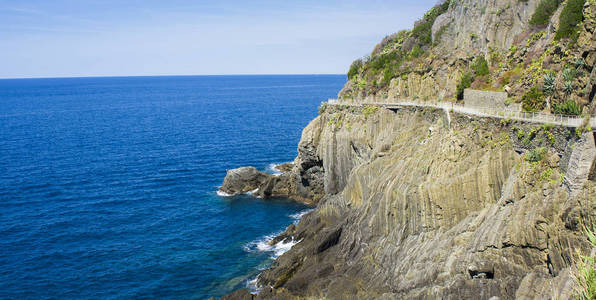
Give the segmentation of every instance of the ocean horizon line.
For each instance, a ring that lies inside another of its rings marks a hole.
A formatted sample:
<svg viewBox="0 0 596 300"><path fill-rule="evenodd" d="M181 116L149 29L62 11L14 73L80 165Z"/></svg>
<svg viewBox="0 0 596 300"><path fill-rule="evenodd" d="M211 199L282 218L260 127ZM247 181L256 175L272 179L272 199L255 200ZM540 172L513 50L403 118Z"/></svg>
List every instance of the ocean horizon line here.
<svg viewBox="0 0 596 300"><path fill-rule="evenodd" d="M186 75L122 75L90 76L74 76L38 77L0 77L0 80L25 80L48 79L82 79L105 78L147 78L180 77L253 77L264 76L262 77L271 76L336 76L345 75L345 73L296 73L292 74L288 73L281 73L279 74L218 74Z"/></svg>

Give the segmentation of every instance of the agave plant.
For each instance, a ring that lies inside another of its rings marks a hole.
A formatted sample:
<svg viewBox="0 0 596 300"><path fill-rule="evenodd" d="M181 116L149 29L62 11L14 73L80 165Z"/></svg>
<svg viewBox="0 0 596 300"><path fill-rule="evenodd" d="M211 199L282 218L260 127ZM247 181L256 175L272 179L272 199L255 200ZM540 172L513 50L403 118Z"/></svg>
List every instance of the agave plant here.
<svg viewBox="0 0 596 300"><path fill-rule="evenodd" d="M547 73L544 77L543 88L543 92L547 95L551 95L554 93L555 89L555 85L556 77L554 74L555 73Z"/></svg>
<svg viewBox="0 0 596 300"><path fill-rule="evenodd" d="M567 82L572 82L575 78L577 74L577 71L571 68L565 68L562 73L562 75L563 79Z"/></svg>
<svg viewBox="0 0 596 300"><path fill-rule="evenodd" d="M577 58L574 60L574 64L577 69L583 68L585 66L585 62L584 58L580 57L581 58Z"/></svg>
<svg viewBox="0 0 596 300"><path fill-rule="evenodd" d="M552 110L554 113L570 115L580 115L582 110L581 111L581 107L574 101L572 100L568 100L563 103L564 104L556 105L558 104L553 104L553 110Z"/></svg>
<svg viewBox="0 0 596 300"><path fill-rule="evenodd" d="M563 87L565 94L570 95L573 91L573 83L570 81L565 81L563 85Z"/></svg>

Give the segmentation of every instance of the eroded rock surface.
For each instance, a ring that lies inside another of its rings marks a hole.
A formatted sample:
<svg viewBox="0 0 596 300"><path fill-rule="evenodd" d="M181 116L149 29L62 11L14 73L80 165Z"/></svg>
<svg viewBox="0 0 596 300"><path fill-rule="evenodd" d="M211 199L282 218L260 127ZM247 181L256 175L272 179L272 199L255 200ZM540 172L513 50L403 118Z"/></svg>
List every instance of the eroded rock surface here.
<svg viewBox="0 0 596 300"><path fill-rule="evenodd" d="M243 167L231 170L228 170L220 190L230 195L234 195L244 193L255 190L262 186L270 177L270 175L259 171L253 167Z"/></svg>
<svg viewBox="0 0 596 300"><path fill-rule="evenodd" d="M316 204L322 198L325 193L324 186L324 174L323 161L319 150L320 130L318 119L314 119L303 131L301 140L298 147L298 155L293 163L288 163L280 165L278 169L283 173L278 176L260 172L255 167L245 167L228 171L221 189L222 191L232 195L249 192L255 190L254 195L265 198L279 196L283 196L309 204Z"/></svg>
<svg viewBox="0 0 596 300"><path fill-rule="evenodd" d="M262 196L283 195L317 205L314 211L304 216L297 226L292 225L275 240L301 241L259 275L260 293L254 296L238 291L238 297L255 297L259 299L572 299L574 282L572 263L577 251L590 254L590 246L582 227L596 221L596 168L593 136L574 129L539 125L501 119L473 117L431 108L405 108L390 110L377 107L327 106L304 130L292 168L277 177L267 177L258 188ZM515 1L494 0L482 1L450 1L432 25L432 44L425 46L423 53L415 47L417 36L411 32L386 38L358 68L339 95L339 103L411 100L421 101L454 100L462 75L473 71L473 63L482 58L488 62L489 75L476 77L471 88L505 90L513 102L521 102L524 95L534 86L541 90L547 74L556 74L554 91L546 99L545 111L570 99L582 107L582 113L593 113L596 69L595 1L586 1L576 43L555 40L555 36L564 2L543 28L529 26L530 19L541 0ZM564 79L563 70L576 70L574 78ZM394 51L404 60L398 62L389 55ZM561 87L565 84L574 88L564 91Z"/></svg>
<svg viewBox="0 0 596 300"><path fill-rule="evenodd" d="M372 114L365 114L354 107L329 109L313 122L310 131L320 139L316 147L308 151L323 161L325 182L335 184L324 187L328 192L313 212L305 216L296 227L292 226L281 236L301 241L260 275L262 290L257 299L321 298L332 299L491 299L567 299L571 298L573 280L570 274L570 263L575 249L589 249L589 244L582 232L580 224L596 216L596 183L588 181L577 195L571 196L563 183L564 172L560 165L560 153L567 143L577 143L575 135L566 129L550 128L486 118L472 118L454 113L448 128L444 110L408 108L394 112L380 108ZM527 150L519 154L514 145L518 142L518 130L526 125L527 130L534 127L536 147L546 147L547 151L539 162L528 162ZM556 132L554 142L540 139L548 134L540 130Z"/></svg>

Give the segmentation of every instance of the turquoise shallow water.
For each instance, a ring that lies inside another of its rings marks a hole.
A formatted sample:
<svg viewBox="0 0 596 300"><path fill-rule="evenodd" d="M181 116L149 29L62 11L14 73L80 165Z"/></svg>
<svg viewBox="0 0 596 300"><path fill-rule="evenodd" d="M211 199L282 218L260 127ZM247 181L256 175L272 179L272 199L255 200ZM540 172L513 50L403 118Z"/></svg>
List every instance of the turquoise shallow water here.
<svg viewBox="0 0 596 300"><path fill-rule="evenodd" d="M285 199L259 200L246 195L228 198L218 197L215 192L228 169L251 164L266 171L272 163L292 161L302 129L315 115L320 102L335 96L346 80L345 76L324 76L212 76L45 79L0 80L0 237L0 298L27 299L62 298L147 298L201 299L222 295L244 285L270 263L276 249L265 247L260 242L289 225L307 207Z"/></svg>

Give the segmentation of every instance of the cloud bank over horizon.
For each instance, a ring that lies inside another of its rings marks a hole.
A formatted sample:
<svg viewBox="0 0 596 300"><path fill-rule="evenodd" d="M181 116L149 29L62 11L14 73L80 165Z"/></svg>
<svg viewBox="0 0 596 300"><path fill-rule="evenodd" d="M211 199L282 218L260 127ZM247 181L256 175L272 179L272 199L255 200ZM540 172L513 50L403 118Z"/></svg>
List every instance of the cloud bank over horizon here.
<svg viewBox="0 0 596 300"><path fill-rule="evenodd" d="M66 0L47 1L41 0L24 0L20 1L0 0L0 78L104 76L167 75L278 74L344 74L353 60L367 54L386 35L412 26L436 1L293 1L289 3L259 0L249 3L245 1L131 0L126 1Z"/></svg>

